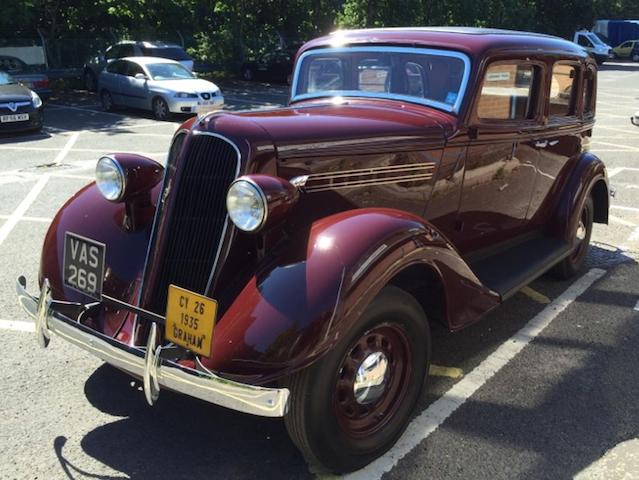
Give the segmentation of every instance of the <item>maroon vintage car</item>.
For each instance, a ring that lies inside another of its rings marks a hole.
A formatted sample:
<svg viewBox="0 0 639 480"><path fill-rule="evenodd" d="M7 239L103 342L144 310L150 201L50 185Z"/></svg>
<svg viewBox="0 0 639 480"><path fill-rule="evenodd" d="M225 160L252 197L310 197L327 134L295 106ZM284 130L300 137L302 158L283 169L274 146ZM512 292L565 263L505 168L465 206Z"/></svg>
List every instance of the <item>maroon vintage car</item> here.
<svg viewBox="0 0 639 480"><path fill-rule="evenodd" d="M298 52L289 107L265 111L210 114L187 121L174 135L166 166L133 154L109 154L97 162L96 180L71 198L55 217L44 242L39 276L40 296L29 295L24 276L17 281L20 304L36 319L38 341L45 347L53 333L142 380L147 401L152 404L163 387L236 410L264 416L283 416L293 440L307 458L338 472L360 468L390 448L404 430L426 380L431 352L429 326L437 321L453 331L470 325L548 269L564 279L577 273L585 259L593 222L608 223L609 192L605 166L587 149L594 122L596 67L579 46L555 37L507 31L457 28L409 28L339 32L309 42Z"/></svg>

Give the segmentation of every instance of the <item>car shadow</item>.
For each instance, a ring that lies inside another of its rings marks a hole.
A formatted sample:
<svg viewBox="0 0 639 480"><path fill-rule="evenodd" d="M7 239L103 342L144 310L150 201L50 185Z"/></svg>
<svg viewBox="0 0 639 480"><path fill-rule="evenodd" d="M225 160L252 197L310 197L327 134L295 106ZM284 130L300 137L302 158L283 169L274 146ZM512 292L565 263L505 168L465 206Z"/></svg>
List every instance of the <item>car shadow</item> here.
<svg viewBox="0 0 639 480"><path fill-rule="evenodd" d="M282 419L263 418L236 412L169 391L162 391L158 401L152 408L146 404L140 382L108 365L102 365L86 380L84 391L87 399L97 410L121 418L100 426L87 433L81 440L81 448L89 456L132 479L151 478L313 478L308 466L289 438ZM432 325L432 364L464 367L463 372L469 372L545 307L518 293L481 321L457 333L452 333L440 326ZM510 410L489 409L489 416L478 415L476 423L481 426L453 424L453 428L464 430L473 435L482 436L491 431L491 417L506 415L514 425L525 424L543 413ZM592 246L586 268L600 267L607 268L623 263L635 262L620 252ZM416 414L420 413L445 392L457 380L431 376L429 385L419 402ZM66 439L59 437L54 440L54 448L63 469L70 479L76 475L111 480L122 477L96 476L83 471L66 458L63 449ZM575 281L560 281L544 276L531 285L555 298ZM606 292L595 297L597 305L623 305L636 299L624 294ZM610 354L609 349L572 344L566 340L566 348L589 348L599 356ZM536 447L546 452L543 442L535 442ZM587 451L583 461L594 455L593 451ZM501 433L500 441L509 442L508 437ZM534 342L553 342L540 337ZM519 441L514 432L512 442L516 445ZM588 295L582 302L593 302ZM558 397L547 401L563 401Z"/></svg>
<svg viewBox="0 0 639 480"><path fill-rule="evenodd" d="M48 139L52 136L49 132L44 129L39 131L31 131L7 133L0 133L0 144L10 144L26 142L30 142Z"/></svg>
<svg viewBox="0 0 639 480"><path fill-rule="evenodd" d="M85 383L85 395L94 407L103 412L124 418L101 426L86 434L81 441L81 447L86 454L131 478L185 478L194 479L227 478L311 478L307 465L288 437L283 420L259 417L235 412L192 398L163 390L157 403L152 407L147 405L137 382L106 364L96 370ZM65 471L78 470L65 457L61 447L56 452ZM286 465L286 474L281 473Z"/></svg>

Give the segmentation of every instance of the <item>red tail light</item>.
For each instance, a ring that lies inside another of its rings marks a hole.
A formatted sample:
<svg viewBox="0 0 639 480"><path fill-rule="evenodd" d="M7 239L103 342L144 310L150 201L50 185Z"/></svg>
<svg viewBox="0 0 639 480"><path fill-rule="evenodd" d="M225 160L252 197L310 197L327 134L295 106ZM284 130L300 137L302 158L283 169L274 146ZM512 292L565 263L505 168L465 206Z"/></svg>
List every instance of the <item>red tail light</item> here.
<svg viewBox="0 0 639 480"><path fill-rule="evenodd" d="M36 88L47 88L49 85L49 80L47 79L43 79L45 80L40 80L33 82L33 87Z"/></svg>

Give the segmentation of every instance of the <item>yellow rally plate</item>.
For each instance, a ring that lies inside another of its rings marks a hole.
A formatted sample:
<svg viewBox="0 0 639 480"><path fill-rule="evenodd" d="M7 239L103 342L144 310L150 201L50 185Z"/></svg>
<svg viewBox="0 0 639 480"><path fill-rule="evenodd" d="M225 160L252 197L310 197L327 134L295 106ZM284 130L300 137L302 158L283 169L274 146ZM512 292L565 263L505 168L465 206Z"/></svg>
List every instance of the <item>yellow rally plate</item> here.
<svg viewBox="0 0 639 480"><path fill-rule="evenodd" d="M216 301L209 298L173 285L169 285L165 330L165 338L194 352L208 357L211 353L213 334L218 305Z"/></svg>

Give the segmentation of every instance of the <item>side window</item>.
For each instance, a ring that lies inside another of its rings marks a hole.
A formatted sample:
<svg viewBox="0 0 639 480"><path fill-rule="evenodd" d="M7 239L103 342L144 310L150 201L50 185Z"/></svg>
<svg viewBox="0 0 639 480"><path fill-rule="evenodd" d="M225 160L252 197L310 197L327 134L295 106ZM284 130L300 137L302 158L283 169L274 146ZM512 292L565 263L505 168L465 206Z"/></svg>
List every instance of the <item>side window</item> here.
<svg viewBox="0 0 639 480"><path fill-rule="evenodd" d="M131 77L135 77L136 74L144 74L142 67L135 63L131 62L126 62L127 64L127 75Z"/></svg>
<svg viewBox="0 0 639 480"><path fill-rule="evenodd" d="M564 64L555 64L553 67L551 80L549 100L550 106L549 114L552 116L567 116L575 114L576 96L576 92L578 76L578 70L575 66Z"/></svg>
<svg viewBox="0 0 639 480"><path fill-rule="evenodd" d="M587 37L583 35L579 35L578 38L578 44L583 47L591 47L593 46L591 42Z"/></svg>
<svg viewBox="0 0 639 480"><path fill-rule="evenodd" d="M583 102L583 113L584 117L591 117L594 113L594 104L595 82L595 73L593 69L590 68L584 72Z"/></svg>
<svg viewBox="0 0 639 480"><path fill-rule="evenodd" d="M110 47L106 50L105 57L108 60L114 59L120 57L119 52L121 47L117 45L115 46Z"/></svg>
<svg viewBox="0 0 639 480"><path fill-rule="evenodd" d="M532 65L500 63L489 66L484 79L481 92L477 106L477 115L480 119L489 120L520 120L534 118L535 80L538 68Z"/></svg>
<svg viewBox="0 0 639 480"><path fill-rule="evenodd" d="M132 44L124 44L120 46L120 58L134 56L134 49Z"/></svg>
<svg viewBox="0 0 639 480"><path fill-rule="evenodd" d="M126 62L122 61L115 61L111 63L106 68L107 72L115 74L125 74L126 72Z"/></svg>

